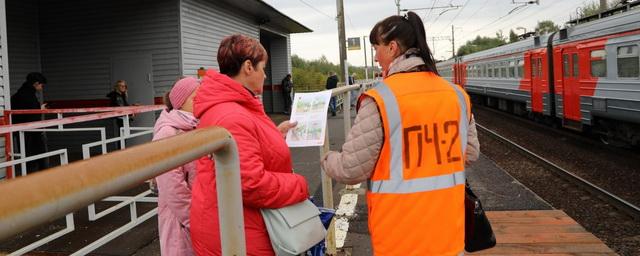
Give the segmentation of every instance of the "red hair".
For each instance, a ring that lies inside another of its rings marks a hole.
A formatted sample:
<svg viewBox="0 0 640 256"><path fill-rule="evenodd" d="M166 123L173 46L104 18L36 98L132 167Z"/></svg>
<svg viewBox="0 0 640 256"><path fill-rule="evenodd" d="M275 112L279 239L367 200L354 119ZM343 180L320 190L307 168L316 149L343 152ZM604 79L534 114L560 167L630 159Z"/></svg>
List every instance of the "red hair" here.
<svg viewBox="0 0 640 256"><path fill-rule="evenodd" d="M242 65L246 60L250 60L253 66L256 67L259 62L268 60L267 52L258 40L239 34L235 34L225 38L221 41L217 56L220 72L221 73L230 76L234 76L238 74Z"/></svg>

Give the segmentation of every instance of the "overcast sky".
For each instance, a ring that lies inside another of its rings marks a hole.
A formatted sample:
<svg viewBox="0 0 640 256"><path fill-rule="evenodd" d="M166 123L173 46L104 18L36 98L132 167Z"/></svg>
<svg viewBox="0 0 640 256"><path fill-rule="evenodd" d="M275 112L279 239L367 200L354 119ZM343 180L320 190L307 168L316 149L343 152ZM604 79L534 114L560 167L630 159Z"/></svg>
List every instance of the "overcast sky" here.
<svg viewBox="0 0 640 256"><path fill-rule="evenodd" d="M520 26L529 31L533 30L538 21L549 19L562 26L570 17L575 17L576 9L586 3L595 0L541 0L539 5L514 4L512 0L400 0L401 9L424 8L453 5L457 5L462 7L441 13L445 9L423 10L414 11L422 17L425 24L427 37L451 37L451 25L455 26L455 41L456 49L465 42L478 36L494 36L498 30L502 30L504 35L508 37L509 30L514 29L518 34L522 33L523 29L515 30ZM292 54L296 54L305 59L317 59L324 54L332 63L338 63L338 41L336 15L336 0L263 0L275 8L313 30L313 33L292 34ZM391 15L396 14L395 0L344 0L346 37L358 37L367 36L375 23ZM451 57L451 50L452 46L449 40L444 39L434 42L428 41L430 47L434 50L434 58L443 59ZM360 66L364 65L364 52L360 51L347 51L349 64ZM370 51L367 51L368 63L371 63ZM522 0L517 0L514 2L525 2Z"/></svg>

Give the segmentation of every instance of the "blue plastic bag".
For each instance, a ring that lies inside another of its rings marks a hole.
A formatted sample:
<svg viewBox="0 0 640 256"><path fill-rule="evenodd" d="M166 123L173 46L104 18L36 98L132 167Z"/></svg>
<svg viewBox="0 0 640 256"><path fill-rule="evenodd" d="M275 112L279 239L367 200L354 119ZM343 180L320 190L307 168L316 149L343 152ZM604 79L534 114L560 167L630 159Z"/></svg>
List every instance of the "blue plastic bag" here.
<svg viewBox="0 0 640 256"><path fill-rule="evenodd" d="M322 207L318 207L320 212L320 217L321 221L325 228L326 229L328 229L331 222L331 221L335 215L335 210L333 209L326 208ZM308 250L305 255L310 256L324 256L326 251L325 242L324 238L323 240Z"/></svg>

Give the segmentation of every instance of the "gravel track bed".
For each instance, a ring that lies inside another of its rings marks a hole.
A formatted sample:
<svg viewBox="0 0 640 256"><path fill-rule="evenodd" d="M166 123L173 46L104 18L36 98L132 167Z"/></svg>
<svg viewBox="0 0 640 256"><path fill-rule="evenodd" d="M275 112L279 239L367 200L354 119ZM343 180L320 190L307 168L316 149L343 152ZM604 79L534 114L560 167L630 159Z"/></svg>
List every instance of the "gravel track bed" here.
<svg viewBox="0 0 640 256"><path fill-rule="evenodd" d="M492 130L573 173L635 205L640 205L640 153L638 149L622 149L601 145L596 141L567 132L543 126L518 117L498 114L480 107L474 110L475 116L478 123Z"/></svg>
<svg viewBox="0 0 640 256"><path fill-rule="evenodd" d="M594 197L588 192L558 177L550 171L479 130L479 136L482 152L522 183L556 208L564 211L620 255L640 255L640 221L634 220L599 198ZM620 172L610 171L617 166L629 166L629 162L637 162L637 160L625 159L626 163L616 158L609 158L609 154L593 152L587 154L590 150L597 151L599 147L583 145L588 143L562 137L557 134L545 135L543 130L531 131L523 131L522 128L533 128L531 124L527 125L520 121L514 121L486 111L475 109L475 113L478 123L497 132L513 141L567 169L585 168L590 170L576 171L578 175L608 190L622 184L609 184L605 186L608 182L615 182L627 184L626 186L637 185L637 174L625 177L618 177L630 171L631 167L627 167L627 172ZM638 198L638 190L627 187L630 191L624 192L625 197L635 196L635 202L625 198L636 205ZM594 173L602 170L608 171L607 175ZM635 183L628 179L635 179ZM528 143L533 141L537 143Z"/></svg>

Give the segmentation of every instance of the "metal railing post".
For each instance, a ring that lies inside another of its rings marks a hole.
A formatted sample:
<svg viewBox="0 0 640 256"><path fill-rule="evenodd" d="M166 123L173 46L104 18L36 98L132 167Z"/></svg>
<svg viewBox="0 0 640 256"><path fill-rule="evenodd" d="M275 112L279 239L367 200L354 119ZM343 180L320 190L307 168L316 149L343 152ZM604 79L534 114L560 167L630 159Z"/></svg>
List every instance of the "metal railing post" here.
<svg viewBox="0 0 640 256"><path fill-rule="evenodd" d="M326 173L324 169L322 169L321 176L322 187L323 203L324 208L334 209L333 194L333 189L332 180ZM336 255L336 244L335 235L334 220L332 220L330 225L327 231L326 242L326 247L327 249L326 254L331 255ZM325 154L329 152L330 150L329 131L328 133L329 127L327 123L327 127L325 130L325 138L323 146L320 149L320 157L321 162Z"/></svg>
<svg viewBox="0 0 640 256"><path fill-rule="evenodd" d="M221 237L221 243L222 255L246 255L244 225L242 199L242 193L240 185L240 171L238 151L237 146L234 140L230 140L227 147L221 150L214 156L216 171L217 201L218 199L219 218Z"/></svg>

